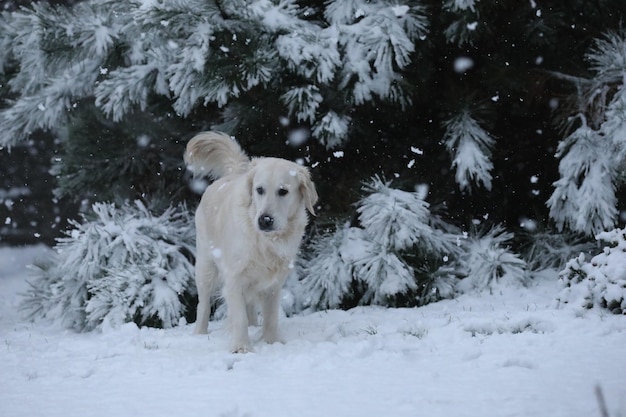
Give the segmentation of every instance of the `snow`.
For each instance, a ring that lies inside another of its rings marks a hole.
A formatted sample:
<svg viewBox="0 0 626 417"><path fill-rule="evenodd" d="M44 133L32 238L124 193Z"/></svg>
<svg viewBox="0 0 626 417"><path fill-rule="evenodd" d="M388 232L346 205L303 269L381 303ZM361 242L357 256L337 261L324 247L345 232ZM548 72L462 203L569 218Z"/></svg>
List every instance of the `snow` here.
<svg viewBox="0 0 626 417"><path fill-rule="evenodd" d="M221 258L223 254L223 251L219 248L213 248L211 251L212 256L217 259Z"/></svg>
<svg viewBox="0 0 626 417"><path fill-rule="evenodd" d="M464 56L460 57L457 57L454 62L454 71L460 74L464 73L471 69L474 65L474 61L471 58Z"/></svg>
<svg viewBox="0 0 626 417"><path fill-rule="evenodd" d="M455 12L464 11L470 9L473 13L475 10L475 3L479 0L446 0L445 7L446 7Z"/></svg>
<svg viewBox="0 0 626 417"><path fill-rule="evenodd" d="M294 147L299 147L303 145L307 142L310 137L310 130L307 128L297 128L299 129L294 129L289 132L287 136L287 145Z"/></svg>
<svg viewBox="0 0 626 417"><path fill-rule="evenodd" d="M392 6L391 8L396 17L400 18L405 16L410 10L410 7L405 5L399 5L397 6Z"/></svg>
<svg viewBox="0 0 626 417"><path fill-rule="evenodd" d="M491 294L472 294L414 309L389 309L378 307L361 307L346 311L326 311L280 319L285 344L255 343L255 354L229 354L224 321L210 323L210 337L192 335L192 326L184 323L169 330L138 328L133 324L104 328L100 331L78 334L43 323L29 323L16 310L29 273L24 266L47 250L42 246L19 249L0 248L0 363L0 409L2 415L72 416L123 416L140 415L163 416L379 416L517 416L584 417L601 415L594 390L599 385L611 416L626 414L626 362L624 358L626 327L625 317L591 309L582 314L572 309L555 309L554 298L560 287L554 273L543 273L526 289L501 288ZM259 328L251 331L259 340Z"/></svg>

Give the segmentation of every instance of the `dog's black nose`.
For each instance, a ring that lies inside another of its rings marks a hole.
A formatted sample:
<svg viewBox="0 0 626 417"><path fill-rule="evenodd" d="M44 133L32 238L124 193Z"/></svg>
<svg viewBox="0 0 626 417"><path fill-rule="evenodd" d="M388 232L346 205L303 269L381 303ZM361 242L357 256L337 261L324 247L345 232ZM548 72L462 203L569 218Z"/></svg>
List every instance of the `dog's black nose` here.
<svg viewBox="0 0 626 417"><path fill-rule="evenodd" d="M262 214L258 219L258 223L260 230L265 231L269 231L273 229L274 219L274 218L266 214Z"/></svg>

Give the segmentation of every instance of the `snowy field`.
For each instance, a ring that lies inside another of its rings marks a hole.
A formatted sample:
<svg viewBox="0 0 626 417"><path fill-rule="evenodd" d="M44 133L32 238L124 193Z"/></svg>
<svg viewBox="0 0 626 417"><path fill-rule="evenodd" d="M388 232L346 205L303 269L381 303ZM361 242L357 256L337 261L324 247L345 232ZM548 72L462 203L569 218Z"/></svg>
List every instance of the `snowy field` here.
<svg viewBox="0 0 626 417"><path fill-rule="evenodd" d="M25 266L45 250L42 246L23 249L0 249L0 416L188 416L318 416L496 416L603 417L595 391L600 386L610 417L626 417L626 318L597 311L578 313L572 309L555 310L553 300L558 288L555 274L547 274L526 290L503 289L495 294L472 295L413 309L358 308L350 311L331 311L280 319L286 344L267 345L257 341L254 354L229 354L223 322L211 323L211 336L193 336L190 324L169 330L141 329L131 324L115 329L79 334L42 324L25 322L16 310L28 273Z"/></svg>

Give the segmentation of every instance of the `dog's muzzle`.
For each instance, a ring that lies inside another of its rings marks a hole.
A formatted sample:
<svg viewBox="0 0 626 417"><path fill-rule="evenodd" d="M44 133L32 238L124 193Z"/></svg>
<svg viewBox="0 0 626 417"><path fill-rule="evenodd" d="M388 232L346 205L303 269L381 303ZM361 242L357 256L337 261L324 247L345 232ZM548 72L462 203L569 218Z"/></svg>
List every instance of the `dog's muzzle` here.
<svg viewBox="0 0 626 417"><path fill-rule="evenodd" d="M274 218L269 215L265 214L263 214L259 216L258 221L258 225L260 230L263 231L271 231L273 230L274 222Z"/></svg>

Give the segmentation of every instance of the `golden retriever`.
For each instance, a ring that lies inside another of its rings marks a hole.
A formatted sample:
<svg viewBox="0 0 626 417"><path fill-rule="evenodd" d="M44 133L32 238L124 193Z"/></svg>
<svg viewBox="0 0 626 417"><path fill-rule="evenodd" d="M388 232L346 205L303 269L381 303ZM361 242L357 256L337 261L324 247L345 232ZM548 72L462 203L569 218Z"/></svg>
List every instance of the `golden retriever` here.
<svg viewBox="0 0 626 417"><path fill-rule="evenodd" d="M239 145L226 134L218 132L204 132L189 140L184 157L185 162L195 176L206 176L216 179L205 191L196 212L195 218L197 241L195 277L199 298L195 334L207 334L212 297L220 292L227 305L232 352L246 352L251 350L248 325L257 325L257 305L261 309L263 339L269 343L279 342L278 323L280 292L294 261L308 221L307 210L313 214L318 195L307 168L280 158L248 158Z"/></svg>

